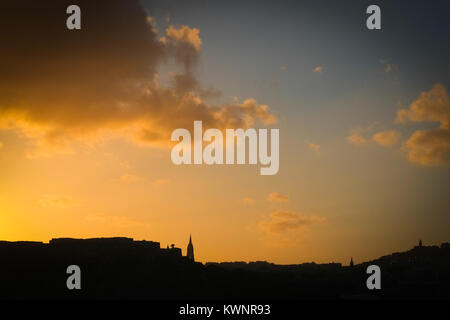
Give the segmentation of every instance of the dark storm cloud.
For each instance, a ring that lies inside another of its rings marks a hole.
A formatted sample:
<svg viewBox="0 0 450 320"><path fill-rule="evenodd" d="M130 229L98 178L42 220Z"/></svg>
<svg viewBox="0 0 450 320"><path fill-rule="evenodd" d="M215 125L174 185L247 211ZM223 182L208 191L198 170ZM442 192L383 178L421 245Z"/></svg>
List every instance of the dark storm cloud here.
<svg viewBox="0 0 450 320"><path fill-rule="evenodd" d="M193 120L203 120L205 126L223 128L231 124L244 127L257 121L274 122L275 118L264 105L260 106L252 98L243 102L217 107L204 102L202 98L212 91L203 89L198 81L193 75L192 70L200 56L202 43L198 29L186 26L166 28L163 42L147 14L138 1L130 0L86 1L9 1L2 5L0 16L0 38L2 42L0 53L0 129L15 129L33 141L41 149L57 149L74 141L86 141L96 137L99 132L113 132L136 142L168 142L172 129L192 126ZM157 66L171 55L184 66L184 72L174 76L174 87L162 87L158 82ZM81 30L67 30L66 25L66 7L76 3L81 9Z"/></svg>

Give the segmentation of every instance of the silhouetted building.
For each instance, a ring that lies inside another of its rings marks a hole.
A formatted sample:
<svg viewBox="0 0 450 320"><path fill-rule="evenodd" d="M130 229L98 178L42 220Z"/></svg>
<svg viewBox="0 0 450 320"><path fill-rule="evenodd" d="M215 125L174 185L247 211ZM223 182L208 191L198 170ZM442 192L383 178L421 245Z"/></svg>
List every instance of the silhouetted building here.
<svg viewBox="0 0 450 320"><path fill-rule="evenodd" d="M350 265L350 267L353 267L354 265L353 258L351 258Z"/></svg>
<svg viewBox="0 0 450 320"><path fill-rule="evenodd" d="M422 247L422 240L419 240L419 247Z"/></svg>
<svg viewBox="0 0 450 320"><path fill-rule="evenodd" d="M190 235L189 243L187 247L187 258L193 261L195 261L194 258L194 250L191 237Z"/></svg>
<svg viewBox="0 0 450 320"><path fill-rule="evenodd" d="M163 255L177 258L182 257L182 250L179 248L175 247L175 244L170 244L170 247L168 244L166 248L163 248L160 250Z"/></svg>

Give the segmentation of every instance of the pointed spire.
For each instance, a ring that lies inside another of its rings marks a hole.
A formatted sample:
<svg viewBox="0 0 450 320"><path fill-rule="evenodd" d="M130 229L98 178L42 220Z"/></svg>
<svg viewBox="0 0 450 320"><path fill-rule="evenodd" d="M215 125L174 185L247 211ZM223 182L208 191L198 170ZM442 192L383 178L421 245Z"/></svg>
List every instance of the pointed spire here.
<svg viewBox="0 0 450 320"><path fill-rule="evenodd" d="M350 267L353 267L354 265L353 259L351 256Z"/></svg>
<svg viewBox="0 0 450 320"><path fill-rule="evenodd" d="M193 247L191 234L190 233L189 243L187 247L187 256L190 260L194 261L194 249Z"/></svg>

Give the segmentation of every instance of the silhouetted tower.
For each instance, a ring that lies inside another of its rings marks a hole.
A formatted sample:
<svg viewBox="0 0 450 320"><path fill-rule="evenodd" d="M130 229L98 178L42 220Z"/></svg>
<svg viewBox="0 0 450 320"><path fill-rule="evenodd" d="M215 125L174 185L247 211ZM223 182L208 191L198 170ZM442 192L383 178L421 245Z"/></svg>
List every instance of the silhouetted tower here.
<svg viewBox="0 0 450 320"><path fill-rule="evenodd" d="M190 236L189 243L187 247L187 258L193 261L194 261L194 250L192 242L191 235Z"/></svg>
<svg viewBox="0 0 450 320"><path fill-rule="evenodd" d="M350 267L353 267L354 265L353 258L351 258L350 265Z"/></svg>
<svg viewBox="0 0 450 320"><path fill-rule="evenodd" d="M419 240L419 247L422 247L422 240Z"/></svg>

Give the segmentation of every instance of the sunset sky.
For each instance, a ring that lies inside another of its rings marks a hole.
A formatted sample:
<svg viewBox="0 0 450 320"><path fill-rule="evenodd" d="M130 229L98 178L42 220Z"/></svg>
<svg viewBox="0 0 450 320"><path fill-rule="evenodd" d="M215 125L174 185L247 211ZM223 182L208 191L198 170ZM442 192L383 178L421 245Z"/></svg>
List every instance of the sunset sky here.
<svg viewBox="0 0 450 320"><path fill-rule="evenodd" d="M74 1L41 1L6 4L0 13L0 222L0 240L48 240L58 237L99 237L122 236L157 241L164 247L173 243L185 251L191 233L197 261L247 261L264 260L277 263L328 262L357 263L411 248L421 239L427 245L450 241L450 24L445 1L376 1L381 8L382 30L367 30L365 10L374 1L191 1ZM174 165L171 160L171 132L178 127L193 130L193 120L201 120L207 128L280 128L280 171L274 176L260 176L258 165ZM77 3L82 11L81 30L67 30L65 8Z"/></svg>

